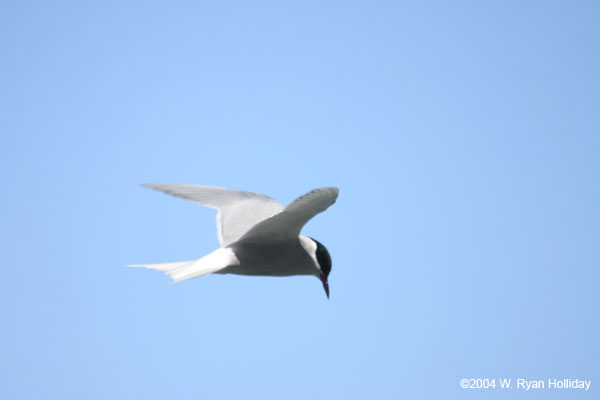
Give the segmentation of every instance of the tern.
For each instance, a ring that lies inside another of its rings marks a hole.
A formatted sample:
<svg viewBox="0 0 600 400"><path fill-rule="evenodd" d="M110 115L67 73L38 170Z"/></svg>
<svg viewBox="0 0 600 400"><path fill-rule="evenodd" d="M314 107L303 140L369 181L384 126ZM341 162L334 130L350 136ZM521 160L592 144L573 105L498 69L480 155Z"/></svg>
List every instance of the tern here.
<svg viewBox="0 0 600 400"><path fill-rule="evenodd" d="M162 271L178 282L213 273L259 276L277 276L312 275L320 279L328 299L329 289L328 279L332 264L331 257L325 246L315 239L300 234L301 229L311 219L328 208L336 201L339 189L335 187L327 187L314 190L298 198L284 208L280 202L263 194L197 185L165 184L143 184L141 186L159 191L197 203L217 210L217 231L220 247L207 255L197 260L157 264L132 265L135 267L142 267Z"/></svg>

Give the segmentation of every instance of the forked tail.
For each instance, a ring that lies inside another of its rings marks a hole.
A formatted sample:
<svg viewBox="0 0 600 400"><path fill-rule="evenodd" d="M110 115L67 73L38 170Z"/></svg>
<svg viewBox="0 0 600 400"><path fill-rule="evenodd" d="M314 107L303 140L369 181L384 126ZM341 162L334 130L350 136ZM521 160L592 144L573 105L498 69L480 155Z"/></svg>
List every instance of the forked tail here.
<svg viewBox="0 0 600 400"><path fill-rule="evenodd" d="M129 267L142 267L162 271L171 277L174 282L179 282L185 280L194 278L219 271L230 265L240 264L232 250L228 248L220 248L198 260L157 264L152 264L132 265Z"/></svg>

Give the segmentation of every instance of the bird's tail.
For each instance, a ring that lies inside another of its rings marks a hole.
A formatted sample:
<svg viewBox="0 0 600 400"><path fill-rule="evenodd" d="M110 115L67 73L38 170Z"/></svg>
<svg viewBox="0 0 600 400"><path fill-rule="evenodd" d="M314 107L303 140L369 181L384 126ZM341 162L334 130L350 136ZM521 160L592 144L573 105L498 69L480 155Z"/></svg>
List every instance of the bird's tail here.
<svg viewBox="0 0 600 400"><path fill-rule="evenodd" d="M195 262L196 261L185 261L181 262L177 262L156 264L131 265L129 267L141 267L166 272L164 273L168 275L175 281L175 277L179 271L180 272Z"/></svg>
<svg viewBox="0 0 600 400"><path fill-rule="evenodd" d="M174 282L178 282L216 272L230 265L237 263L237 259L230 249L220 248L198 260L178 262L155 264L132 265L129 267L142 267L162 271L171 277Z"/></svg>

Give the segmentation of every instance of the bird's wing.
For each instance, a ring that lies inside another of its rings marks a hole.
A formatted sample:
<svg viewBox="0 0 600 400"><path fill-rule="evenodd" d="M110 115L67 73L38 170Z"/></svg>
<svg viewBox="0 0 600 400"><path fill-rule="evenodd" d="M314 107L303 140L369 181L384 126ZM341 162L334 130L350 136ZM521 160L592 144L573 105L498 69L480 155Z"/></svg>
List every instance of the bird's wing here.
<svg viewBox="0 0 600 400"><path fill-rule="evenodd" d="M284 210L277 214L260 222L253 227L240 238L238 242L274 241L297 237L305 224L317 214L323 212L336 201L339 189L335 187L325 187L327 188L316 189L298 198L288 205Z"/></svg>
<svg viewBox="0 0 600 400"><path fill-rule="evenodd" d="M266 195L242 191L237 191L212 187L193 185L167 184L144 184L143 187L154 189L174 196L186 199L217 210L217 227L219 244L224 247L236 241L258 223L278 213L283 209L283 205L276 200Z"/></svg>

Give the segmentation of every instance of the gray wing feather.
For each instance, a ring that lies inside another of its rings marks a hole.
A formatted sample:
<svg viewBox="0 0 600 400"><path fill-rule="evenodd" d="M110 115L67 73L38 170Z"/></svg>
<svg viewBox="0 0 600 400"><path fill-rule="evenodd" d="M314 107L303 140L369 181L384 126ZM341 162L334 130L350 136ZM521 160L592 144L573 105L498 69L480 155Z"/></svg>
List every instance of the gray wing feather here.
<svg viewBox="0 0 600 400"><path fill-rule="evenodd" d="M325 187L327 188L316 189L298 198L288 205L284 210L277 214L258 223L253 227L239 239L240 242L269 241L283 240L289 238L297 237L305 224L316 215L324 211L336 201L338 195L339 189L335 187Z"/></svg>
<svg viewBox="0 0 600 400"><path fill-rule="evenodd" d="M150 188L206 206L217 210L217 227L219 244L224 247L236 241L258 223L284 210L282 204L268 196L256 193L195 185L167 184L144 184L143 187Z"/></svg>

